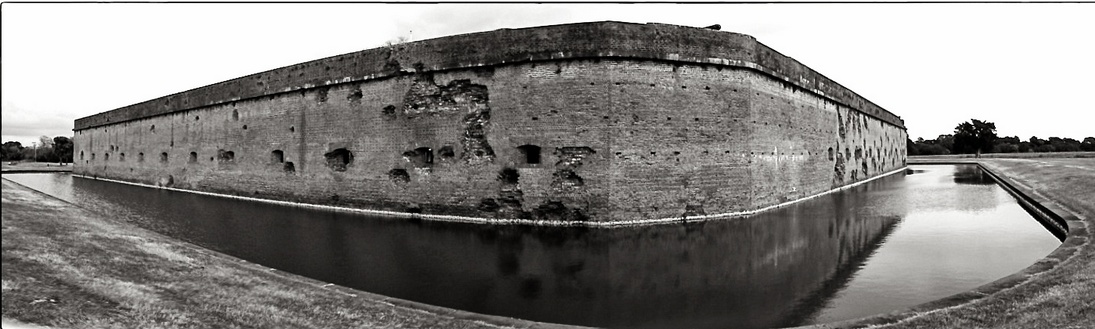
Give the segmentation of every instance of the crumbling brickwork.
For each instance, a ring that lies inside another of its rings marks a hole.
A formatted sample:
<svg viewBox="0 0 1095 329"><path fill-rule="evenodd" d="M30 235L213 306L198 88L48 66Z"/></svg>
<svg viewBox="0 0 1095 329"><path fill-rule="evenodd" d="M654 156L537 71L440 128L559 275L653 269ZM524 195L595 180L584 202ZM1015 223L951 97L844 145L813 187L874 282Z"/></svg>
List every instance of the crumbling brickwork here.
<svg viewBox="0 0 1095 329"><path fill-rule="evenodd" d="M662 25L605 22L490 32L444 38L338 56L253 75L77 120L76 146L78 174L198 190L302 202L426 214L580 222L618 222L744 212L791 201L904 168L906 134L900 119L809 69L740 34ZM471 40L473 35L483 43L511 45L501 54L470 53L454 45ZM604 44L582 42L563 47L565 30L589 31L591 40L609 38ZM543 36L535 45L514 38L530 34ZM539 49L578 49L546 57ZM319 83L314 67L333 75ZM699 41L712 42L703 49L683 47ZM141 154L137 161L109 154ZM666 33L682 38L669 44Z"/></svg>

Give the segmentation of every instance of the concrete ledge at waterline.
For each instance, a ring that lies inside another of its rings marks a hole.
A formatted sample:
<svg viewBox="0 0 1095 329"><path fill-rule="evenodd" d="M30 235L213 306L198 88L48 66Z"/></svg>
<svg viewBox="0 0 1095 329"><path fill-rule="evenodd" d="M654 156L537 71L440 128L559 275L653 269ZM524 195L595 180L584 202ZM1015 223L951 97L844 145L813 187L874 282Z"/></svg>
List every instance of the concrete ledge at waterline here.
<svg viewBox="0 0 1095 329"><path fill-rule="evenodd" d="M925 328L964 327L1023 328L1095 327L1095 316L1089 310L1093 306L1089 296L1095 295L1095 265L1095 252L1089 245L1092 239L1089 224L1095 217L1095 207L1091 201L1095 199L1095 176L1089 172L1095 170L1095 161L1070 157L1063 158L994 159L990 158L966 159L956 157L927 161L917 158L910 158L910 163L975 163L982 167L1021 202L1026 199L1033 204L1032 215L1042 222L1060 222L1067 231L1061 245L1047 256L1021 271L968 291L899 311L852 320L801 327L806 328ZM1077 176L1081 179L1060 179Z"/></svg>
<svg viewBox="0 0 1095 329"><path fill-rule="evenodd" d="M331 327L536 328L565 328L569 326L473 313L398 299L334 285L266 267L180 241L95 213L2 178L3 227L4 329L10 325L86 328L114 327L135 328L152 326L209 328L226 327Z"/></svg>

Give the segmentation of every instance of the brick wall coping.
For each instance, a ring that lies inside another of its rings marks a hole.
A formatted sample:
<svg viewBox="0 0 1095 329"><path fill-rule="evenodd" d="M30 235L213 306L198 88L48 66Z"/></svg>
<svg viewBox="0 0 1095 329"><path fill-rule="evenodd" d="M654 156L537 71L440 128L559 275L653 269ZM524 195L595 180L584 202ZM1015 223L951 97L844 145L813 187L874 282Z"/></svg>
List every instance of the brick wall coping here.
<svg viewBox="0 0 1095 329"><path fill-rule="evenodd" d="M188 90L75 120L74 131L261 97L340 84L361 82L423 72L481 68L520 63L567 60L600 59L654 60L678 64L691 64L736 67L754 70L778 80L898 127L905 128L902 119L815 71L743 34L700 28L654 23L641 24L606 21L513 29L506 29L457 35L370 49L292 65Z"/></svg>

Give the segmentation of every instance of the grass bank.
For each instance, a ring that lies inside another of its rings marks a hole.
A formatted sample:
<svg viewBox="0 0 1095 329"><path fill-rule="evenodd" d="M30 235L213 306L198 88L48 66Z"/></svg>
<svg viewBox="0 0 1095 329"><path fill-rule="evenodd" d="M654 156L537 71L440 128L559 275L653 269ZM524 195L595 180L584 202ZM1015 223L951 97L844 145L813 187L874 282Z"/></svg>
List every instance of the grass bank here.
<svg viewBox="0 0 1095 329"><path fill-rule="evenodd" d="M2 184L2 314L6 324L21 323L67 328L344 328L348 327L513 328L558 327L562 326L477 314L405 301L338 286L271 269L189 244L106 217L3 179Z"/></svg>
<svg viewBox="0 0 1095 329"><path fill-rule="evenodd" d="M18 161L4 161L0 163L0 172L7 173L41 172L72 172L73 163L63 163L63 164L44 162Z"/></svg>
<svg viewBox="0 0 1095 329"><path fill-rule="evenodd" d="M967 158L955 156L910 157L909 164L966 162L980 164L1053 215L1061 218L1069 225L1066 239L1058 249L1024 270L973 290L909 309L862 319L815 326L822 328L1095 328L1095 269L1095 250L1092 246L1093 233L1090 229L1095 227L1095 160L1083 154L1069 154L1056 158L1032 157L1028 156Z"/></svg>

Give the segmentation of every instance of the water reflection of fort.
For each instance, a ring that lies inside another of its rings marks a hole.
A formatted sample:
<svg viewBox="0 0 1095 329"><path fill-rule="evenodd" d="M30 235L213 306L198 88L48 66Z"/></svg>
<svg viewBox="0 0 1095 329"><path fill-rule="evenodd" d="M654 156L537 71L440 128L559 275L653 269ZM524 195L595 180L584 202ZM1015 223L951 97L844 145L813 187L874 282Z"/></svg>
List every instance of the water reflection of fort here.
<svg viewBox="0 0 1095 329"><path fill-rule="evenodd" d="M99 195L104 204L157 205L150 216L163 221L141 225L268 266L375 293L469 311L541 321L611 327L766 327L801 324L821 311L905 216L906 190L892 186L905 178L894 176L854 188L850 193L837 193L747 218L669 225L606 229L511 226L501 227L425 221L373 220L359 216L250 203L190 194L158 191L83 179L74 182L78 189L105 188L111 192Z"/></svg>
<svg viewBox="0 0 1095 329"><path fill-rule="evenodd" d="M504 314L524 318L570 322L574 324L615 327L668 327L691 328L714 327L758 328L796 325L815 314L850 277L897 224L903 212L889 207L885 214L874 214L863 207L872 207L861 193L843 194L749 218L683 225L602 230L569 230L553 228L516 229L493 234L479 234L481 242L496 247L499 281L481 292L468 291L469 296L485 293L484 303L495 303L483 309L504 309ZM513 295L522 298L521 303L510 302Z"/></svg>

